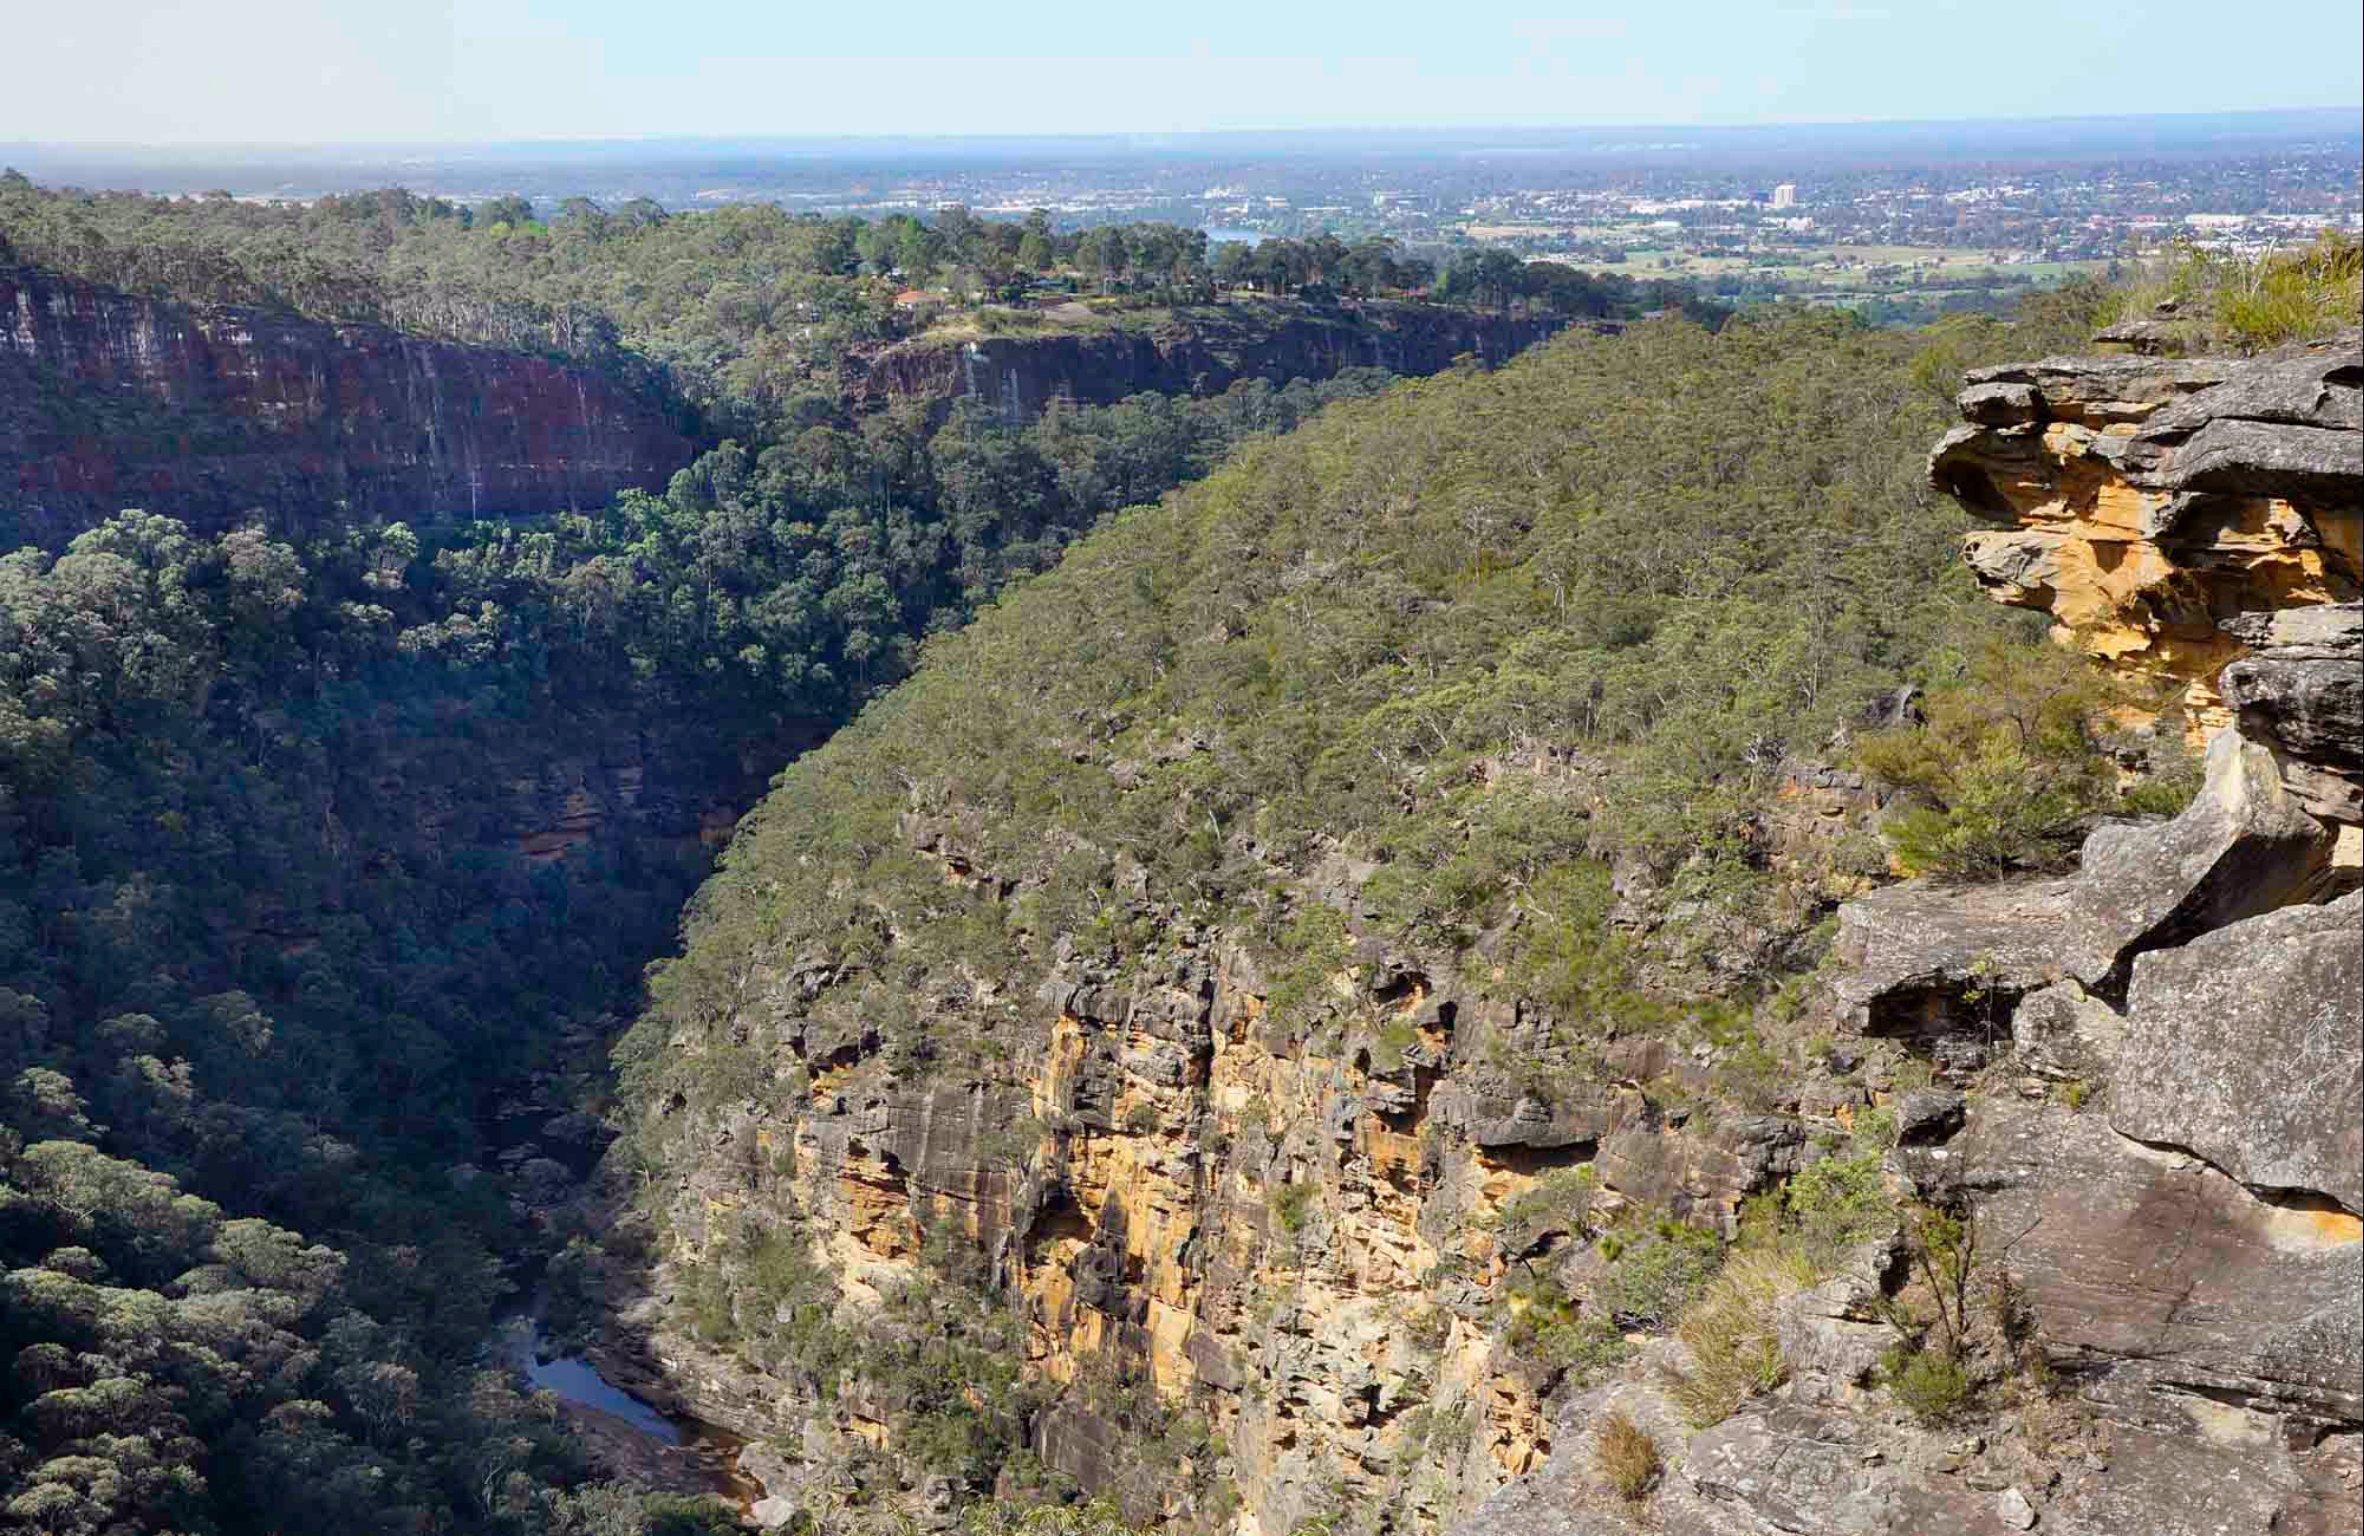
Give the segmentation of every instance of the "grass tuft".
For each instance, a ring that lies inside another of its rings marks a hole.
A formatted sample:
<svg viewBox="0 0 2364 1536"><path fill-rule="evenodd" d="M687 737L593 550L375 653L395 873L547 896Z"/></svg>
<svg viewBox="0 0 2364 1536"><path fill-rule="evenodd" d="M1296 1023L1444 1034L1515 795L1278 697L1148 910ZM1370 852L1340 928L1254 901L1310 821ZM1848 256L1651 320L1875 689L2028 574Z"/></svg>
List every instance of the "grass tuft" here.
<svg viewBox="0 0 2364 1536"><path fill-rule="evenodd" d="M1655 1439L1621 1412L1612 1411L1603 1418L1595 1443L1595 1465L1618 1496L1629 1503L1637 1503L1645 1498L1662 1473L1662 1460Z"/></svg>
<svg viewBox="0 0 2364 1536"><path fill-rule="evenodd" d="M1705 1428L1728 1417L1750 1398L1781 1383L1787 1370L1776 1334L1774 1309L1780 1300L1815 1283L1816 1269L1801 1249L1786 1245L1735 1252L1684 1315L1675 1333L1691 1354L1692 1366L1671 1380L1669 1393L1692 1424Z"/></svg>
<svg viewBox="0 0 2364 1536"><path fill-rule="evenodd" d="M2326 229L2307 247L2252 256L2214 252L2184 240L2167 248L2144 275L2119 293L2114 310L2104 311L2104 321L2165 313L2196 350L2228 347L2248 352L2321 336L2357 324L2364 315L2364 245L2353 235Z"/></svg>

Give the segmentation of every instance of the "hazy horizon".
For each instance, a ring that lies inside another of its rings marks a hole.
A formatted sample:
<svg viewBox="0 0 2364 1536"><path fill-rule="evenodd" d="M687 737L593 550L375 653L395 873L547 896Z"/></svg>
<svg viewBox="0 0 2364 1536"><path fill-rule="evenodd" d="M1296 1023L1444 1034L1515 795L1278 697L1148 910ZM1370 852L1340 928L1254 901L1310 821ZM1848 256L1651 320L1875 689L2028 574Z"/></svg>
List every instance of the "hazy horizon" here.
<svg viewBox="0 0 2364 1536"><path fill-rule="evenodd" d="M2210 0L2098 3L2067 11L2025 0L1939 0L1907 7L1838 0L1770 7L1738 0L1610 8L1582 18L1524 16L1500 0L1469 0L1447 16L1405 0L1298 9L1209 0L1184 17L1119 11L1079 26L1022 25L953 5L906 6L887 27L871 15L734 0L688 0L659 10L612 0L437 0L396 8L364 0L225 0L200 12L164 0L90 0L16 21L11 92L0 103L0 143L149 149L442 148L500 143L902 136L1165 135L1182 133L1780 125L2113 117L2160 108L2211 114L2364 104L2364 16L2341 0L2293 0L2274 27L2224 29ZM2140 67L2097 73L2092 62L2205 27L2212 47L2139 49Z"/></svg>
<svg viewBox="0 0 2364 1536"><path fill-rule="evenodd" d="M0 153L20 148L102 155L179 157L250 151L337 156L414 152L542 153L567 150L728 149L965 146L979 149L1085 143L1147 151L1180 145L1340 139L1393 141L1405 148L1458 141L1536 139L1556 136L1698 134L1722 137L1823 132L1872 134L1890 130L2180 124L2214 133L2241 123L2296 125L2302 120L2321 119L2320 128L2343 127L2364 138L2364 105L2334 104L2185 111L2005 114L2001 115L1773 119L1745 122L1568 120L1563 122L1371 123L1300 126L1275 125L1163 130L1082 129L1031 131L990 130L735 133L653 132L630 134L525 135L452 139L237 139L172 141L0 137Z"/></svg>

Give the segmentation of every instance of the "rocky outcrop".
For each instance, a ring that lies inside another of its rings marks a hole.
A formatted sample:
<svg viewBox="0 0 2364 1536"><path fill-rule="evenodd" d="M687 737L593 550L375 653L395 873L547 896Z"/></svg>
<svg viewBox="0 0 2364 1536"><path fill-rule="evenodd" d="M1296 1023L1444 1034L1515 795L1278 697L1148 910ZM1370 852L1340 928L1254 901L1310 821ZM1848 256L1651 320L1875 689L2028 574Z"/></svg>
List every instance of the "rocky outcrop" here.
<svg viewBox="0 0 2364 1536"><path fill-rule="evenodd" d="M1828 1280L1773 1302L1784 1383L1704 1430L1678 1416L1661 1383L1637 1372L1567 1405L1546 1467L1488 1500L1461 1536L1772 1536L2041 1531L2085 1536L2357 1533L2364 1459L2364 894L2353 892L2364 723L2356 588L2360 369L2354 336L2258 360L2064 359L1973 375L1958 427L1933 454L1932 479L2008 529L1970 535L1965 558L1995 597L2052 611L2062 635L2116 669L2177 680L2209 741L2203 789L2176 818L2098 828L2073 875L1967 885L1918 880L1869 893L1842 908L1826 1000L1839 1031L1901 1044L1938 1086L1892 1094L1889 1178L1971 1235L1965 1271L1996 1298L1993 1349L2027 1351L2013 1406L1932 1428L1911 1424L1876 1395L1903 1297L1935 1272L1873 1242ZM1614 1497L1591 1457L1611 1411L1653 1434L1666 1467L1640 1506Z"/></svg>
<svg viewBox="0 0 2364 1536"><path fill-rule="evenodd" d="M2351 826L2364 822L2364 605L2352 602L2240 616L2223 627L2252 650L2228 665L2218 679L2224 702L2237 713L2242 734L2271 748L2293 793L2316 815Z"/></svg>
<svg viewBox="0 0 2364 1536"><path fill-rule="evenodd" d="M1086 405L1108 404L1144 391L1194 396L1215 394L1242 380L1324 379L1352 367L1378 367L1407 377L1437 373L1465 355L1495 366L1560 330L1565 322L1550 316L1514 316L1451 306L1376 301L1330 307L1267 300L1179 310L1155 326L1056 331L1033 335L923 338L897 346L872 359L853 393L874 402L897 398L944 400L967 396L988 400L1014 425L1033 418L1055 397Z"/></svg>
<svg viewBox="0 0 2364 1536"><path fill-rule="evenodd" d="M2052 612L2064 637L2121 671L2176 682L2203 726L2231 718L2216 677L2249 643L2224 625L2243 616L2355 600L2364 559L2364 356L2357 332L2258 358L2065 357L1977 372L1959 401L1965 423L1946 435L1929 460L1931 482L2001 529L1968 535L1964 557L1992 598Z"/></svg>
<svg viewBox="0 0 2364 1536"><path fill-rule="evenodd" d="M2324 1197L2352 1216L2364 1216L2364 977L2364 893L2324 906L2295 906L2218 929L2182 947L2144 955L2135 962L2118 1067L2112 1078L2111 1122L2120 1133L2154 1146L2179 1146L2260 1193L2304 1192Z"/></svg>
<svg viewBox="0 0 2364 1536"><path fill-rule="evenodd" d="M2322 888L2331 873L2337 834L2305 811L2285 787L2268 748L2228 731L2219 734L2206 752L2204 785L2186 810L2164 823L2107 823L2088 837L2078 870L2071 876L1962 885L1916 881L1876 891L1843 907L1836 953L1845 966L1831 984L1842 1017L1867 1033L1916 1038L1981 1066L1986 1047L2010 1036L2011 1005L2024 994L2062 983L2119 994L2135 957L2232 922L2267 912Z"/></svg>
<svg viewBox="0 0 2364 1536"><path fill-rule="evenodd" d="M1950 1178L1959 1178L1999 1252L2052 1366L2076 1379L2084 1396L2128 1423L2174 1422L2173 1404L2192 1397L2297 1417L2318 1429L2354 1425L2364 1410L2364 1295L2355 1218L2312 1205L2262 1200L2220 1169L2188 1153L2145 1146L2120 1134L2105 1115L2000 1097L1988 1100L1952 1149Z"/></svg>
<svg viewBox="0 0 2364 1536"><path fill-rule="evenodd" d="M208 531L260 511L294 531L346 517L498 516L597 506L627 487L658 488L694 451L662 403L595 370L523 354L431 341L377 326L322 323L258 309L188 306L128 294L35 269L0 267L0 534L54 543L126 506L172 515Z"/></svg>

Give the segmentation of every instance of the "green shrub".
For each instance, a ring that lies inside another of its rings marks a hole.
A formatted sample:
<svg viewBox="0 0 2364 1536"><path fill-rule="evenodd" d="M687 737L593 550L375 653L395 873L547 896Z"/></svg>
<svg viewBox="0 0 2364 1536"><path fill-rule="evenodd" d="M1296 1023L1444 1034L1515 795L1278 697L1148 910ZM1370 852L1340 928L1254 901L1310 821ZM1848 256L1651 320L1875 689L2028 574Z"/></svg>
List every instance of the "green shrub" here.
<svg viewBox="0 0 2364 1536"><path fill-rule="evenodd" d="M1558 1232L1582 1237L1598 1186L1598 1177L1589 1163L1572 1168L1551 1170L1534 1184L1499 1207L1496 1244L1506 1258L1528 1254L1547 1235Z"/></svg>
<svg viewBox="0 0 2364 1536"><path fill-rule="evenodd" d="M1401 1068L1409 1051L1419 1043L1419 1031L1409 1019L1389 1019L1373 1036L1369 1045L1369 1065L1373 1072L1385 1074L1395 1072Z"/></svg>
<svg viewBox="0 0 2364 1536"><path fill-rule="evenodd" d="M2114 692L2106 677L2082 658L2056 648L2013 646L1998 642L1983 648L1958 679L1928 691L1922 724L1866 736L1857 744L1857 760L1865 770L1919 797L1922 802L1891 816L1884 830L1907 873L1988 876L2016 868L2053 868L2068 863L2095 818L2118 802L2116 767L2101 742Z"/></svg>
<svg viewBox="0 0 2364 1536"><path fill-rule="evenodd" d="M1571 1373L1579 1385L1598 1379L1622 1361L1627 1350L1624 1338L1611 1319L1582 1307L1554 1278L1530 1275L1513 1282L1506 1300L1513 1309L1502 1340L1514 1353L1554 1371Z"/></svg>
<svg viewBox="0 0 2364 1536"><path fill-rule="evenodd" d="M1789 1180L1783 1191L1783 1215L1811 1260L1827 1264L1850 1245L1894 1229L1898 1213L1881 1184L1882 1143L1874 1137L1893 1134L1893 1116L1866 1124L1865 1145L1847 1154L1827 1156L1803 1168Z"/></svg>
<svg viewBox="0 0 2364 1536"><path fill-rule="evenodd" d="M1897 1401L1923 1424L1938 1425L1957 1417L1971 1397L1971 1376L1963 1363L1942 1349L1929 1347L1915 1348L1899 1343L1882 1358L1882 1374Z"/></svg>
<svg viewBox="0 0 2364 1536"><path fill-rule="evenodd" d="M1310 1183L1286 1183L1274 1190L1270 1202L1271 1211L1284 1232L1292 1236L1299 1235L1310 1222L1314 1188Z"/></svg>
<svg viewBox="0 0 2364 1536"><path fill-rule="evenodd" d="M2291 341L2321 337L2358 322L2364 307L2364 248L2355 235L2326 229L2308 247L2253 256L2209 251L2185 240L2170 246L2104 310L2105 320L2156 315L2162 303L2174 305L2169 323L2192 351L2224 346L2253 351Z"/></svg>
<svg viewBox="0 0 2364 1536"><path fill-rule="evenodd" d="M1617 1242L1609 1275L1596 1287L1595 1298L1600 1306L1621 1321L1654 1329L1670 1322L1708 1285L1721 1259L1722 1245L1715 1233L1670 1220L1660 1220L1642 1237Z"/></svg>

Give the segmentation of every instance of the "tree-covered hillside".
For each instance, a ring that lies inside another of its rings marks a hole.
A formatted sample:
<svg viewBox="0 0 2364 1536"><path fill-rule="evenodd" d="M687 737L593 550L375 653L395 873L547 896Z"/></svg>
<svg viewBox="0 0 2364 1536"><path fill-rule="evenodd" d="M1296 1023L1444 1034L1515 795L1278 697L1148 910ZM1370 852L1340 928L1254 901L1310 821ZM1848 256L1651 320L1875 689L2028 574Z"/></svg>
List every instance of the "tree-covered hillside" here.
<svg viewBox="0 0 2364 1536"><path fill-rule="evenodd" d="M1135 865L1167 901L1210 902L1277 938L1265 883L1342 849L1379 863L1373 918L1393 933L1458 950L1497 927L1532 878L1590 858L1620 860L1745 908L1757 886L1746 833L1785 760L1844 757L1844 736L1892 689L1961 675L1969 652L1998 634L2032 644L2026 625L1981 603L1953 567L1959 513L1920 483L1920 450L1962 365L2075 334L2073 298L2008 327L1980 320L1926 333L1873 331L1841 315L1735 321L1716 334L1674 319L1615 338L1565 337L1501 372L1408 383L1247 453L1180 497L1127 512L963 632L932 641L915 676L790 770L738 837L692 919L688 954L660 977L657 1021L692 1022L728 1007L705 987L709 964L734 971L751 943L767 954L852 943L877 895L866 883L927 862L896 850L895 819L910 810L960 815L978 861L1028 893L1009 908L1008 964L1023 971L1030 940L1086 928ZM1584 764L1588 792L1556 807L1497 787L1505 765L1541 755Z"/></svg>
<svg viewBox="0 0 2364 1536"><path fill-rule="evenodd" d="M929 1233L909 1289L841 1307L845 1242L788 1152L750 1160L744 1145L781 1148L806 1115L932 1116L939 1091L1042 1096L1058 996L1156 995L1236 945L1257 979L1260 1050L1404 1075L1421 1040L1345 976L1404 967L1518 1021L1477 1068L1543 1105L1596 1091L1613 1043L1657 1038L1704 1064L1699 1122L1764 1104L1785 1073L1787 985L1815 965L1829 907L1890 857L1861 829L1808 851L1778 847L1783 806L1818 765L1843 769L1902 685L1936 689L1956 714L2060 697L2057 733L1997 771L2114 784L2098 746L2102 699L2059 691L2052 653L2028 626L1978 600L1954 563L1961 515L1923 485L1921 456L1963 366L2052 349L2079 334L2093 296L2049 299L2012 324L1964 320L1927 333L1877 332L1834 314L1741 318L1713 333L1678 319L1552 343L1500 372L1408 383L1250 451L1177 498L1127 512L960 633L932 641L916 675L791 769L740 830L622 1053L645 1209L666 1255L673 1337L767 1373L784 1395L889 1420L884 1460L830 1473L888 1510L895 1489L946 1476L974 1493L1039 1477L1044 1415L1062 1402L1112 1414L1144 1484L1173 1491L1179 1456L1221 1484L1223 1451L1185 1427L1199 1401L1147 1393L1144 1358L1117 1333L1070 1389L1006 1369L1023 1305L962 1250L960 1204L911 1213ZM1095 1140L1160 1134L1158 1110L1138 1104L1128 1118L1036 1121L983 1135L959 1188L1060 1192ZM1577 1303L1561 1296L1569 1327L1508 1327L1501 1347L1571 1363ZM1276 1195L1273 1243L1333 1217ZM1319 1127L1260 1128L1284 1158ZM2042 860L2051 846L2034 830L2001 857ZM1650 1264L1693 1250L1644 1240ZM1673 1301L1627 1317L1670 1325Z"/></svg>
<svg viewBox="0 0 2364 1536"><path fill-rule="evenodd" d="M1326 300L1435 291L1440 299L1498 307L1516 303L1567 316L1625 316L1684 300L1689 289L1476 253L1440 272L1380 239L1349 246L1333 237L1209 249L1203 232L1148 222L1061 232L1040 211L1022 221L979 219L956 205L928 217L825 218L758 203L676 214L642 199L609 210L577 197L551 211L508 197L470 207L390 189L284 206L43 189L13 172L0 174L0 262L22 261L159 298L283 308L320 319L374 321L418 334L580 358L670 390L696 410L711 437L774 440L841 413L846 358L923 330L949 306L1010 322L1034 312L998 307L1028 300L1089 299L1103 321L1149 323L1168 305L1208 305L1227 292Z"/></svg>

